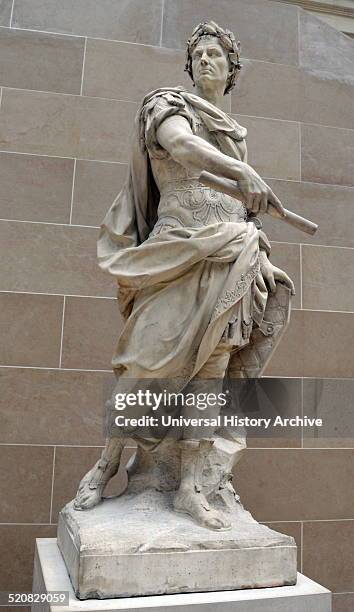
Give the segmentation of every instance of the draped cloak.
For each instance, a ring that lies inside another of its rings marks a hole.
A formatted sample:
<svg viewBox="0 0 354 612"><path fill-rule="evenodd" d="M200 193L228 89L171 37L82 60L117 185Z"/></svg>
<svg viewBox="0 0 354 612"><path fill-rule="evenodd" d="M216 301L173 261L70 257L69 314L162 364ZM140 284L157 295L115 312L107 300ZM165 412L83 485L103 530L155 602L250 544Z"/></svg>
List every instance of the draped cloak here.
<svg viewBox="0 0 354 612"><path fill-rule="evenodd" d="M194 126L188 108L194 108L209 131L213 132L219 148L224 154L240 159L239 145L247 132L225 113L206 101L180 88L163 88L147 95L136 117L132 154L125 185L113 203L102 224L98 241L98 258L100 267L116 277L118 288L118 303L125 322L112 361L113 368L118 376L138 379L145 378L173 379L178 390L196 375L222 338L231 321L238 321L236 332L229 341L239 349L247 345L254 328L262 325L268 294L260 270L259 249L271 250L266 236L251 222L218 222L198 227L171 227L157 234L150 235L158 218L160 195L152 173L148 150L155 136L158 127L168 116L179 115L186 117L194 131ZM163 98L165 102L161 112L154 112L157 100ZM161 149L162 156L167 152Z"/></svg>

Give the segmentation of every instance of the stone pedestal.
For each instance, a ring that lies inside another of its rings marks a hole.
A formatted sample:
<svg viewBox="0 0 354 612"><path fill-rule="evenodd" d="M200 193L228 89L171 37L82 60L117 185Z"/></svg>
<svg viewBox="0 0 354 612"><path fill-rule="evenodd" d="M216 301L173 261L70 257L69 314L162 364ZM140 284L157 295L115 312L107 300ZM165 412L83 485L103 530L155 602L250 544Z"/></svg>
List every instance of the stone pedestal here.
<svg viewBox="0 0 354 612"><path fill-rule="evenodd" d="M34 592L61 591L69 591L69 605L61 608L41 607L41 612L98 612L115 611L126 612L130 611L141 612L146 609L150 612L331 612L331 592L298 573L297 585L293 586L235 591L196 593L113 599L80 601L75 596L61 555L55 539L38 539L36 547L34 582L33 588ZM215 566L214 571L221 572L223 568Z"/></svg>
<svg viewBox="0 0 354 612"><path fill-rule="evenodd" d="M240 589L291 585L296 583L296 546L292 537L278 533L263 525L258 524L241 505L235 504L232 527L229 531L213 531L199 526L188 516L178 514L172 510L172 493L161 493L151 488L140 493L127 493L120 498L105 499L101 504L91 510L80 512L74 510L72 501L60 512L58 532L58 543L69 573L76 596L80 599L122 597Z"/></svg>
<svg viewBox="0 0 354 612"><path fill-rule="evenodd" d="M166 440L159 445L156 451L148 453L140 449L129 471L129 484L123 496L103 500L99 505L89 510L76 511L70 501L59 514L58 541L76 596L80 599L158 595L293 585L296 581L297 550L294 538L276 532L256 522L251 515L235 498L235 491L227 485L220 484L225 474L230 472L243 448L242 441L219 439L214 444L205 461L201 481L203 491L214 507L224 514L232 528L226 531L214 531L198 525L190 516L173 511L173 499L179 483L181 458L179 445L173 440Z"/></svg>

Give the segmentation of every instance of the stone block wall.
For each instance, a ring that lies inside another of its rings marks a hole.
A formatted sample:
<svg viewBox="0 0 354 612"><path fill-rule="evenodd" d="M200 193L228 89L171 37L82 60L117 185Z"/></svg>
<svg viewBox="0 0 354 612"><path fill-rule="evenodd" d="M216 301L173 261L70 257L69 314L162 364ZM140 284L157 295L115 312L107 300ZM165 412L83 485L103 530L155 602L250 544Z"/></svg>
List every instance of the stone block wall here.
<svg viewBox="0 0 354 612"><path fill-rule="evenodd" d="M193 26L203 19L212 19L234 30L242 42L244 67L237 88L227 100L227 107L249 131L250 161L289 208L318 222L321 228L313 239L280 223L266 221L266 227L273 244L273 262L288 270L297 284L291 325L266 374L293 378L294 409L326 418L327 427L336 425L340 434L334 439L317 432L299 432L289 440L253 442L237 472L237 484L243 500L257 519L295 536L299 547L299 569L335 592L335 612L348 612L354 608L353 553L353 444L351 424L354 392L353 340L354 336L354 176L352 170L354 159L354 42L296 7L264 0L83 0L0 0L0 250L1 254L0 287L0 467L0 589L30 590L34 538L55 536L58 511L73 495L81 475L97 459L102 443L101 420L103 391L112 381L110 359L121 325L116 303L114 281L99 271L96 262L97 227L123 182L127 166L131 128L139 100L147 91L162 85L191 85L184 71L184 44ZM317 378L325 377L319 403Z"/></svg>

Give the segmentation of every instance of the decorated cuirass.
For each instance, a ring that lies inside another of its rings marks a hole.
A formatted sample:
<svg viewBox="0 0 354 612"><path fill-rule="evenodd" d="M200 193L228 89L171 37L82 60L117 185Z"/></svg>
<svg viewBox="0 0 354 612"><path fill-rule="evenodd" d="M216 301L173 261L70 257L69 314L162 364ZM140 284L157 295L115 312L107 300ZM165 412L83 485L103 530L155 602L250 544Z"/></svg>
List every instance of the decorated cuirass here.
<svg viewBox="0 0 354 612"><path fill-rule="evenodd" d="M166 229L174 227L198 227L219 222L237 222L244 221L247 217L247 211L242 203L227 195L208 188L199 182L200 171L197 167L191 166L187 169L172 159L168 153L162 157L160 152L156 157L153 150L149 150L150 161L155 181L160 192L160 200L158 208L158 218L151 235L155 235ZM192 117L193 132L220 150L219 144L213 132L209 131L201 119L196 109L191 106L188 110ZM243 160L246 154L245 140L238 142L237 150L239 154L239 159Z"/></svg>

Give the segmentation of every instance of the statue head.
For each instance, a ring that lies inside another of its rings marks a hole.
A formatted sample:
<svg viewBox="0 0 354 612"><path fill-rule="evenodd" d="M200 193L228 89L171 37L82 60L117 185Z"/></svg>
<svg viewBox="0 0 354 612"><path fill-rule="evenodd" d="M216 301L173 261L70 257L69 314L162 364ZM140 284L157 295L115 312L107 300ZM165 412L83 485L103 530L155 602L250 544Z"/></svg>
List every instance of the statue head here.
<svg viewBox="0 0 354 612"><path fill-rule="evenodd" d="M187 59L185 69L189 74L194 84L203 79L212 78L213 70L210 70L208 77L207 61L209 57L211 63L214 56L215 67L219 77L225 79L225 84L224 95L228 93L234 86L241 68L240 59L240 43L236 41L234 34L231 31L222 29L214 21L200 23L193 31L191 37L187 43ZM204 69L201 69L200 62L202 56L204 56ZM221 59L221 52L224 60ZM217 58L218 54L220 59Z"/></svg>

